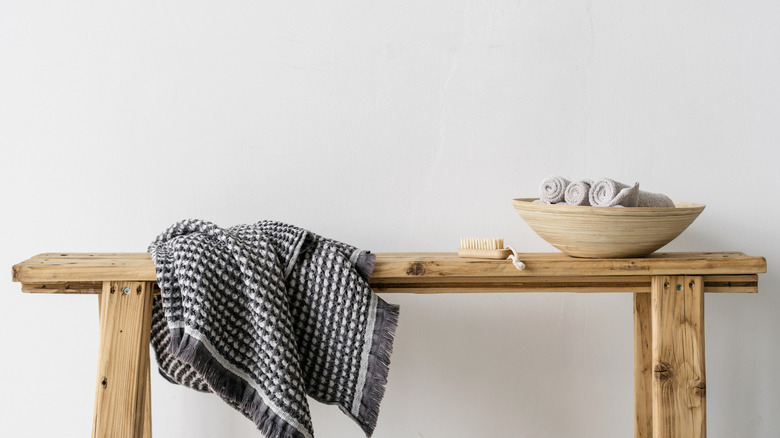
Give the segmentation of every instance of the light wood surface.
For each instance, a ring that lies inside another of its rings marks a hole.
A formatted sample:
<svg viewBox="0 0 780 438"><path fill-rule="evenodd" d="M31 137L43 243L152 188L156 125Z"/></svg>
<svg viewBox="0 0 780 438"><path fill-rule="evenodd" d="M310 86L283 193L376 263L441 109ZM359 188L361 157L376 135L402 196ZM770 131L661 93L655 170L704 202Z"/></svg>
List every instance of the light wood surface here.
<svg viewBox="0 0 780 438"><path fill-rule="evenodd" d="M748 256L739 252L685 253L659 253L647 258L627 259L584 259L570 257L560 253L531 253L519 254L527 269L519 271L507 260L494 260L459 257L453 253L379 253L370 283L378 292L428 293L489 292L650 292L650 276L684 274L705 275L705 290L709 292L757 292L757 274L766 272L766 260L762 257ZM33 257L13 267L13 280L22 283L22 291L37 293L98 293L103 281L156 281L153 263L147 253L48 253Z"/></svg>
<svg viewBox="0 0 780 438"><path fill-rule="evenodd" d="M512 254L511 250L507 249L486 249L464 248L460 248L456 251L459 257L474 258L492 259L501 260L506 260L508 256Z"/></svg>
<svg viewBox="0 0 780 438"><path fill-rule="evenodd" d="M150 365L149 348L151 321L152 286L150 282L110 282L106 281L100 299L100 335L94 411L93 438L127 437L133 438L151 437L150 378Z"/></svg>
<svg viewBox="0 0 780 438"><path fill-rule="evenodd" d="M706 393L704 331L704 298L701 276L658 276L653 278L651 298L653 383L653 438L706 438Z"/></svg>
<svg viewBox="0 0 780 438"><path fill-rule="evenodd" d="M378 292L447 293L515 292L634 292L634 335L635 437L704 437L706 433L703 304L703 292L753 293L758 291L758 274L766 271L766 259L737 252L682 253L654 254L646 258L620 259L580 259L557 253L528 253L520 255L527 268L520 272L508 261L459 257L454 253L379 253L370 285ZM149 379L149 337L152 293L158 293L153 265L148 253L48 253L33 257L12 267L13 280L22 283L22 291L33 293L99 294L100 320L100 344L93 437L151 437L151 403ZM127 287L132 292L126 295L121 292Z"/></svg>
<svg viewBox="0 0 780 438"><path fill-rule="evenodd" d="M635 413L634 438L652 438L652 356L651 295L646 293L636 293L634 297L634 398Z"/></svg>
<svg viewBox="0 0 780 438"><path fill-rule="evenodd" d="M566 292L589 293L622 292L650 293L650 276L637 276L555 277L528 277L506 280L500 278L478 277L427 277L410 279L406 277L375 279L371 279L371 285L377 293L416 293L420 294L443 293L511 293L534 292ZM758 293L758 275L718 275L704 276L706 293ZM23 283L21 287L23 292L32 293L100 294L103 282L84 282ZM160 294L158 286L154 282L154 294Z"/></svg>
<svg viewBox="0 0 780 438"><path fill-rule="evenodd" d="M640 257L645 256L662 247L682 233L699 215L706 208L702 204L675 202L676 207L666 208L628 208L581 206L535 203L533 198L513 199L513 206L530 228L546 241L565 253L580 257Z"/></svg>
<svg viewBox="0 0 780 438"><path fill-rule="evenodd" d="M152 438L152 430L151 417L152 419L151 408L151 359L149 353L145 357L145 370L143 374L144 381L141 383L145 386L144 406L142 426L143 427L142 434L142 438Z"/></svg>

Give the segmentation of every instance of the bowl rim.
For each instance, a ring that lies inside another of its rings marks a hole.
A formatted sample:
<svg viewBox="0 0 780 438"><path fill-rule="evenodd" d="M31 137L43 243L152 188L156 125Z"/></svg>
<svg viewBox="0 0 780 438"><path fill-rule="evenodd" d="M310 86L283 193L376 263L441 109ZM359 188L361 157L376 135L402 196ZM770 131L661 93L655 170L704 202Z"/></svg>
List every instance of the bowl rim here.
<svg viewBox="0 0 780 438"><path fill-rule="evenodd" d="M673 201L676 207L624 207L616 208L593 206L582 206L563 204L554 204L538 203L532 202L540 198L517 198L511 199L515 208L530 211L566 213L591 213L595 214L623 216L637 214L643 215L657 213L700 213L706 208L705 204L677 201Z"/></svg>

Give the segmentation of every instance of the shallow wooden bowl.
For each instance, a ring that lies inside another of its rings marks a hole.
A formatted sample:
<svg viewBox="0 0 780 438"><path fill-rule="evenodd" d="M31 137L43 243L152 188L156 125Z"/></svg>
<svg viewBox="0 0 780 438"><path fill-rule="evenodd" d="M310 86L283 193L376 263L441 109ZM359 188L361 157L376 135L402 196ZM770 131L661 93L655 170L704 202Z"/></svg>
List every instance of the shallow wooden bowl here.
<svg viewBox="0 0 780 438"><path fill-rule="evenodd" d="M646 256L667 244L683 232L699 215L704 209L706 205L683 202L675 202L675 208L623 208L561 205L534 203L534 198L513 199L514 207L529 226L542 238L566 254L576 257L595 258L618 258Z"/></svg>

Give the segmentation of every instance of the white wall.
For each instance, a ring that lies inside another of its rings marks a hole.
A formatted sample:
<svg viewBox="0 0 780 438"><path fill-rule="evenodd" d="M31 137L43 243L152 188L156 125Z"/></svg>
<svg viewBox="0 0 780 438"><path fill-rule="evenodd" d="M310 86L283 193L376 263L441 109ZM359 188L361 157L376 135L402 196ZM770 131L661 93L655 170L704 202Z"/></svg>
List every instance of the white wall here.
<svg viewBox="0 0 780 438"><path fill-rule="evenodd" d="M761 276L759 295L707 295L706 306L709 437L775 437L780 435L779 312L777 167L780 162L780 3L773 1L507 1L283 2L21 1L0 2L0 195L3 200L0 263L8 275L0 291L0 437L82 437L90 434L98 332L96 296L26 296L10 278L11 265L37 253L53 251L143 251L154 236L176 220L196 216L227 226L266 218L287 221L375 251L454 251L461 236L494 235L525 251L552 251L513 212L510 198L535 195L539 181L553 172L573 178L611 176L686 201L707 203L705 213L666 250L738 250L767 257L770 272ZM631 295L520 294L455 296L385 295L403 307L388 387L375 437L627 437L633 432ZM153 373L153 418L156 437L257 437L253 425L215 398L170 385ZM313 404L314 427L319 437L361 437L361 430L334 407Z"/></svg>

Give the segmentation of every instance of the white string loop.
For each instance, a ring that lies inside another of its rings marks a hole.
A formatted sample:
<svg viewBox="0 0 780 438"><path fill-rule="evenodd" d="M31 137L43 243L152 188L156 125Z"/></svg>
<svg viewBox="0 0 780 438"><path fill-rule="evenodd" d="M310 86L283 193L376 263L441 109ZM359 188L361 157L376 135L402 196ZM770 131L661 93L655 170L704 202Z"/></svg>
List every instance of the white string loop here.
<svg viewBox="0 0 780 438"><path fill-rule="evenodd" d="M525 270L526 266L523 262L519 260L519 258L518 254L516 250L510 246L507 245L505 248L511 250L513 254L508 256L507 260L512 260L513 265L520 271Z"/></svg>

